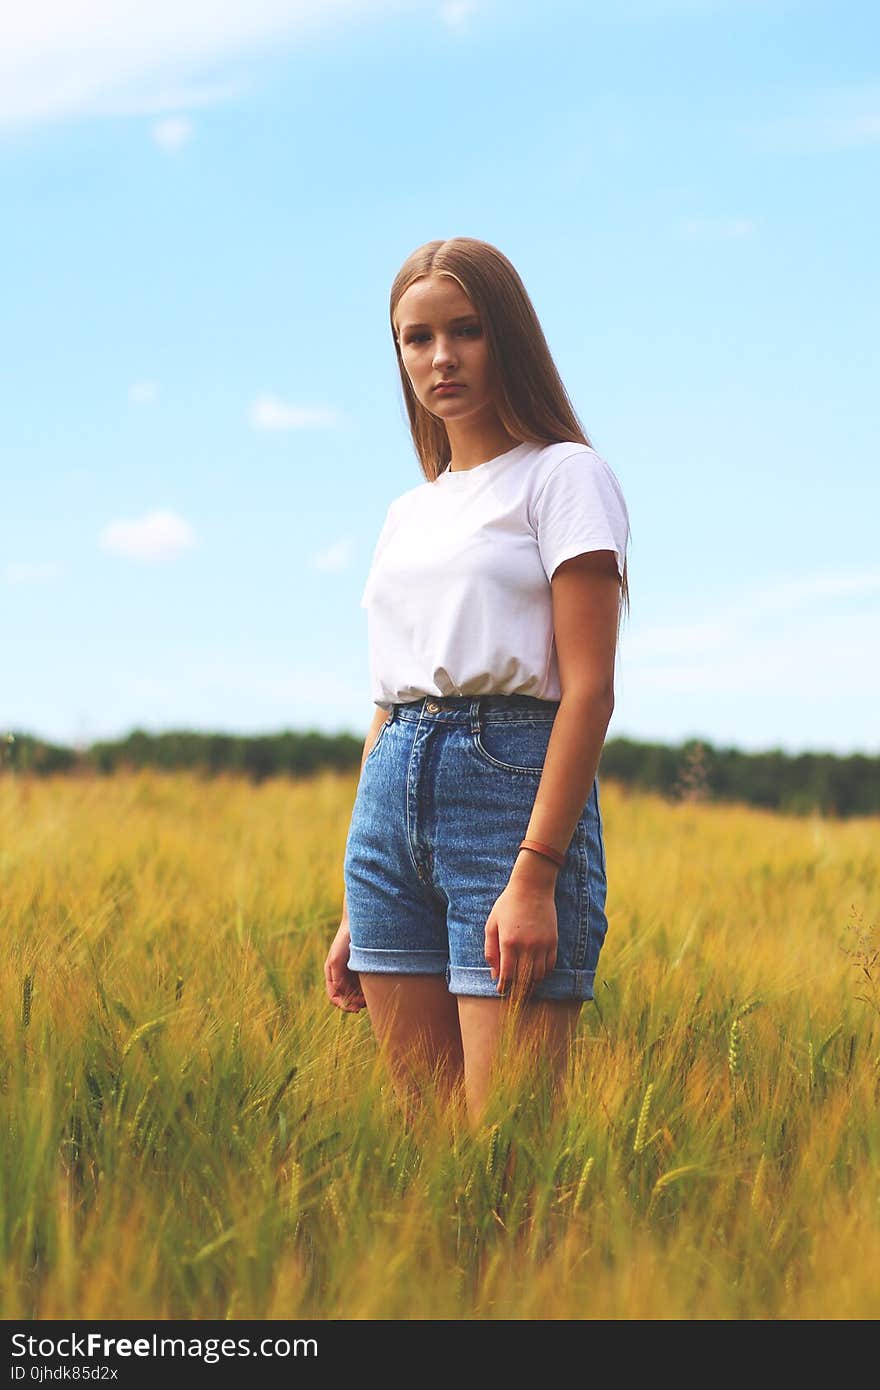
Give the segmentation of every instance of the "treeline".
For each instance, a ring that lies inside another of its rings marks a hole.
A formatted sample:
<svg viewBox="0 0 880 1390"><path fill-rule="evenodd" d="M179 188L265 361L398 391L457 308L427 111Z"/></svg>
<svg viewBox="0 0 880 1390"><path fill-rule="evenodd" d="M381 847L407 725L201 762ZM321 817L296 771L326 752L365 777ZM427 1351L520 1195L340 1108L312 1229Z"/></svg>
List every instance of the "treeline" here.
<svg viewBox="0 0 880 1390"><path fill-rule="evenodd" d="M750 754L692 739L678 745L652 744L621 737L606 741L598 773L632 787L657 792L674 800L743 802L787 813L838 816L871 815L880 811L880 757L857 754L842 756L826 753L787 754L778 750ZM77 749L51 743L19 731L0 735L0 775L111 775L118 771L152 768L169 771L187 769L208 777L223 773L240 775L256 782L281 774L300 778L328 768L347 773L358 771L364 739L348 733L330 734L312 731L250 736L175 731L153 734L135 729L123 740L99 742Z"/></svg>

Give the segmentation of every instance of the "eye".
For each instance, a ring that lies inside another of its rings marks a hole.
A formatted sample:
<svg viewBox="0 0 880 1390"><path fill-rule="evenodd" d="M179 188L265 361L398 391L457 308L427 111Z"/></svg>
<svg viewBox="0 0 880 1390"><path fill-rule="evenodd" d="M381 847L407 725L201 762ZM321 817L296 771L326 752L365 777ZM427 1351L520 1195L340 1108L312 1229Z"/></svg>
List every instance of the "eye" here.
<svg viewBox="0 0 880 1390"><path fill-rule="evenodd" d="M481 331L480 325L464 325L455 331L460 334L478 336ZM426 332L414 332L408 336L406 340L408 344L416 344L429 336Z"/></svg>

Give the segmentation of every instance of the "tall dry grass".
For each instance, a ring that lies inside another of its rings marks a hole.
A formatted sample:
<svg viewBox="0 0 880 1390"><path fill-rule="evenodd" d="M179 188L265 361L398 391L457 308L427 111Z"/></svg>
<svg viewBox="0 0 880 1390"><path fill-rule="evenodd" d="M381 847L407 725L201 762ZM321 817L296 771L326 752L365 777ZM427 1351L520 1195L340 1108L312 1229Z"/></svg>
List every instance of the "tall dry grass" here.
<svg viewBox="0 0 880 1390"><path fill-rule="evenodd" d="M323 996L322 959L338 921L343 851L355 782L330 775L262 784L147 773L102 781L0 779L0 1107L0 1287L5 1318L194 1317L452 1318L875 1317L880 1311L880 1052L878 822L785 818L744 808L667 803L602 783L612 923L599 970L596 1004L584 1008L564 1103L552 1108L539 1068L493 1098L479 1133L437 1111L407 1130L378 1064L367 1017L334 1011Z"/></svg>

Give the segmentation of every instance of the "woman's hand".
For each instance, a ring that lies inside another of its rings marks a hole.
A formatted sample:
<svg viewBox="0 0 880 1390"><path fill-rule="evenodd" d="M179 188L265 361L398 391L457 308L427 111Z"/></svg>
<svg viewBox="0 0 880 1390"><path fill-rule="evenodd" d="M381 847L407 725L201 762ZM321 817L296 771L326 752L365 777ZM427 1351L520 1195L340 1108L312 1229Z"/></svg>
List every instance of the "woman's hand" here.
<svg viewBox="0 0 880 1390"><path fill-rule="evenodd" d="M327 956L324 967L324 971L327 994L331 1003L344 1011L356 1012L366 1007L366 1002L360 987L359 976L348 968L350 945L349 919L346 914L342 919Z"/></svg>
<svg viewBox="0 0 880 1390"><path fill-rule="evenodd" d="M555 900L556 865L547 859L539 866L528 861L538 858L530 851L521 851L517 864L504 891L495 902L485 927L485 956L498 992L503 993L510 988L524 995L551 971L555 965L558 941L558 927Z"/></svg>

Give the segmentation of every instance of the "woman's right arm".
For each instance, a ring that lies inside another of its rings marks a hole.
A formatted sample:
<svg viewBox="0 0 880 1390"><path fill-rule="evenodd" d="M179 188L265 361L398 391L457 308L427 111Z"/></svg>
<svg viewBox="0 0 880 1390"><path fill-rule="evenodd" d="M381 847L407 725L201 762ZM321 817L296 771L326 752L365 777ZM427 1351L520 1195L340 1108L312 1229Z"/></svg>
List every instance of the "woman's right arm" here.
<svg viewBox="0 0 880 1390"><path fill-rule="evenodd" d="M341 921L325 961L324 973L328 997L332 1003L346 1011L358 1011L366 1006L356 972L349 971L348 962L350 943L349 918L345 889L344 889ZM365 740L361 761L361 771L377 737L388 716L387 711L377 705Z"/></svg>

